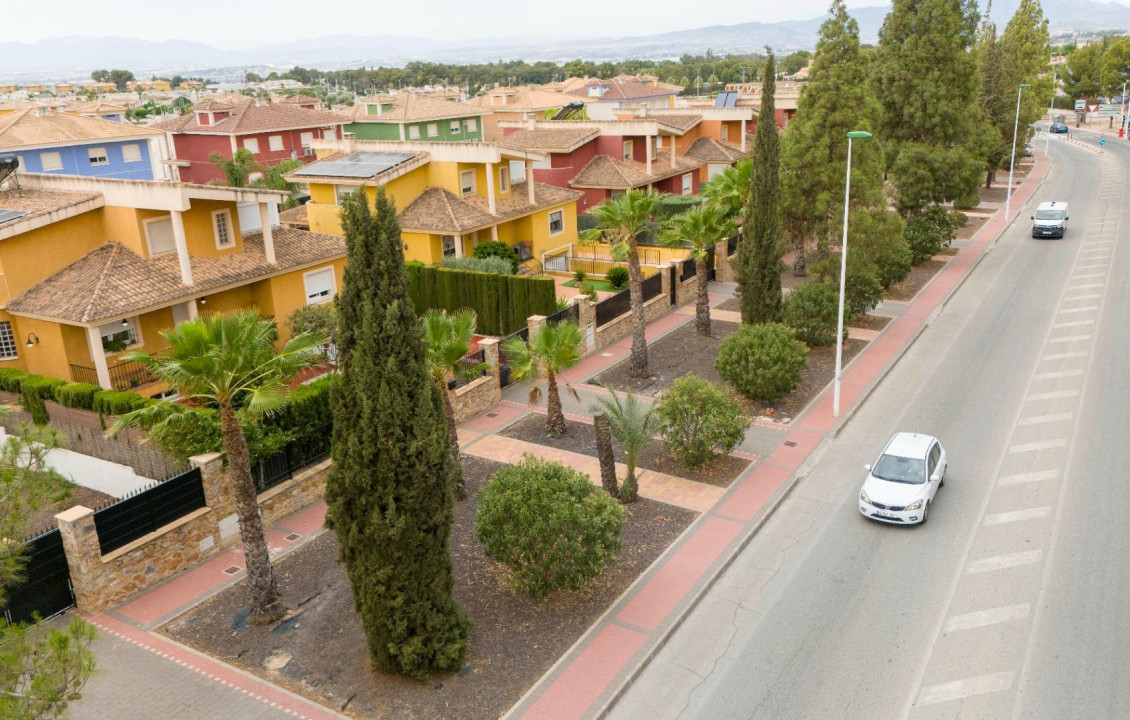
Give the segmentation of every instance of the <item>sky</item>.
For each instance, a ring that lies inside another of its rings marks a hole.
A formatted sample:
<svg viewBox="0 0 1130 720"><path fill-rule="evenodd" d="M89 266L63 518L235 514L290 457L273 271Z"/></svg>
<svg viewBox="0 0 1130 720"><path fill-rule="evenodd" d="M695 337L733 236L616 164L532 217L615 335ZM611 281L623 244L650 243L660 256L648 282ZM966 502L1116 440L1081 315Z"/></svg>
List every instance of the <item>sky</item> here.
<svg viewBox="0 0 1130 720"><path fill-rule="evenodd" d="M196 0L174 6L151 0L0 0L4 24L19 31L3 39L29 42L55 36L122 36L158 40L191 40L231 49L293 41L305 36L342 34L414 36L446 41L482 37L612 37L656 33L720 24L727 25L756 21L806 20L824 14L831 0L712 0L704 5L677 0L571 0L564 2L506 0L478 3L461 0L336 0L324 4L301 0ZM886 0L847 0L848 7L886 5ZM710 8L708 13L687 12L698 7Z"/></svg>

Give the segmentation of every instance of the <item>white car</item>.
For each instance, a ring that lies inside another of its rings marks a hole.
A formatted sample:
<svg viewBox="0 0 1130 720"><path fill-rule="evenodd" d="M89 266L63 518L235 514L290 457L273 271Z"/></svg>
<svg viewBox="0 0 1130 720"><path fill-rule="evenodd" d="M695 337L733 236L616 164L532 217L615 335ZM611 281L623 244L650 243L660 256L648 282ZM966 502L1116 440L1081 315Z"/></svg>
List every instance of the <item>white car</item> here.
<svg viewBox="0 0 1130 720"><path fill-rule="evenodd" d="M927 522L929 511L938 489L944 484L947 464L946 454L938 439L928 435L902 432L893 436L874 465L865 465L868 473L859 497L859 511L867 518L894 524L921 524Z"/></svg>

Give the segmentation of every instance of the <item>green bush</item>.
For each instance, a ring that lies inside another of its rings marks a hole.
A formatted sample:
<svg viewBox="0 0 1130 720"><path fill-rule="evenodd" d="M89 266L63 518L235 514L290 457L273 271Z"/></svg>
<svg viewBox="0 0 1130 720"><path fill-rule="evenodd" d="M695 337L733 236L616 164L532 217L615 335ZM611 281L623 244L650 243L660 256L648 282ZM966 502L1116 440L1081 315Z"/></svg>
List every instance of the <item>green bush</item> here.
<svg viewBox="0 0 1130 720"><path fill-rule="evenodd" d="M504 275L420 265L407 264L408 295L419 315L430 309L445 310L451 312L466 308L473 310L476 314L478 332L485 334L506 335L526 326L528 317L532 315L548 315L554 312L556 289L553 278L516 275Z"/></svg>
<svg viewBox="0 0 1130 720"><path fill-rule="evenodd" d="M99 385L88 383L67 383L54 388L54 397L55 401L67 407L85 409L89 410L93 408L94 395L103 390Z"/></svg>
<svg viewBox="0 0 1130 720"><path fill-rule="evenodd" d="M500 274L512 274L512 267L510 262L503 258L494 256L486 257L452 257L443 257L439 265L445 268Z"/></svg>
<svg viewBox="0 0 1130 720"><path fill-rule="evenodd" d="M26 393L32 393L43 399L53 399L55 389L66 384L66 380L35 375L27 375L23 380L21 384L21 392Z"/></svg>
<svg viewBox="0 0 1130 720"><path fill-rule="evenodd" d="M273 414L262 420L262 425L271 430L283 433L289 438L291 455L298 462L319 456L329 451L332 432L332 410L330 402L331 388L340 376L330 375L298 387L288 397L288 403Z"/></svg>
<svg viewBox="0 0 1130 720"><path fill-rule="evenodd" d="M611 285L614 290L621 290L626 287L629 281L629 272L627 267L618 265L610 268L606 274L606 280Z"/></svg>
<svg viewBox="0 0 1130 720"><path fill-rule="evenodd" d="M135 392L125 392L114 390L102 390L94 394L92 409L100 414L116 416L124 414L140 408L147 404L148 400Z"/></svg>
<svg viewBox="0 0 1130 720"><path fill-rule="evenodd" d="M183 462L194 456L223 450L221 425L218 411L211 409L196 409L187 412L179 413L169 421L159 423L149 430L149 438L170 456ZM240 412L239 418L252 464L274 455L287 446L290 436Z"/></svg>
<svg viewBox="0 0 1130 720"><path fill-rule="evenodd" d="M27 374L16 368L0 368L0 389L10 392L19 393L21 388L21 383Z"/></svg>
<svg viewBox="0 0 1130 720"><path fill-rule="evenodd" d="M783 306L783 323L795 330L797 339L812 345L830 345L835 342L838 320L838 289L830 283L814 280L809 280L796 287L786 296Z"/></svg>
<svg viewBox="0 0 1130 720"><path fill-rule="evenodd" d="M703 465L715 457L715 449L727 454L740 442L751 423L741 406L725 388L690 373L676 381L663 395L655 407L659 428L669 453L685 466L692 467Z"/></svg>
<svg viewBox="0 0 1130 720"><path fill-rule="evenodd" d="M778 323L767 323L754 325L744 325L721 344L715 367L721 376L732 384L745 396L755 401L774 402L790 392L799 384L801 374L807 366L807 350L805 345L797 339L794 329Z"/></svg>
<svg viewBox="0 0 1130 720"><path fill-rule="evenodd" d="M35 425L40 426L46 425L50 420L44 401L43 397L36 388L26 382L21 392L21 403L24 409L31 415L32 421Z"/></svg>
<svg viewBox="0 0 1130 720"><path fill-rule="evenodd" d="M882 301L884 293L882 284L873 274L849 271L845 286L845 314L847 318L862 317L875 308Z"/></svg>
<svg viewBox="0 0 1130 720"><path fill-rule="evenodd" d="M587 272L582 269L577 269L573 274L573 280L578 286L583 285L586 280L587 276Z"/></svg>
<svg viewBox="0 0 1130 720"><path fill-rule="evenodd" d="M663 219L686 212L688 210L699 205L702 201L702 197L698 195L664 195L660 201L658 217Z"/></svg>
<svg viewBox="0 0 1130 720"><path fill-rule="evenodd" d="M620 549L620 535L624 522L624 512L616 500L591 484L587 475L560 464L527 456L523 463L501 469L481 491L476 523L476 530L486 555L508 568L508 579L515 588L538 599L557 588L576 589L600 573L604 566L614 560Z"/></svg>
<svg viewBox="0 0 1130 720"><path fill-rule="evenodd" d="M885 291L893 285L903 282L908 276L911 270L913 262L913 253L909 244L904 239L900 239L889 247L875 259L876 271L876 278Z"/></svg>
<svg viewBox="0 0 1130 720"><path fill-rule="evenodd" d="M589 298L592 303L598 302L598 295L594 283L587 281L580 286L580 294Z"/></svg>
<svg viewBox="0 0 1130 720"><path fill-rule="evenodd" d="M510 272L516 274L519 267L519 261L517 252L507 244L497 241L489 241L476 244L471 257L478 258L484 258L495 257L502 258L510 264L511 268Z"/></svg>
<svg viewBox="0 0 1130 720"><path fill-rule="evenodd" d="M963 222L964 215L954 213L939 205L932 205L911 215L907 220L904 235L912 251L912 261L915 265L923 263L945 248L950 246Z"/></svg>

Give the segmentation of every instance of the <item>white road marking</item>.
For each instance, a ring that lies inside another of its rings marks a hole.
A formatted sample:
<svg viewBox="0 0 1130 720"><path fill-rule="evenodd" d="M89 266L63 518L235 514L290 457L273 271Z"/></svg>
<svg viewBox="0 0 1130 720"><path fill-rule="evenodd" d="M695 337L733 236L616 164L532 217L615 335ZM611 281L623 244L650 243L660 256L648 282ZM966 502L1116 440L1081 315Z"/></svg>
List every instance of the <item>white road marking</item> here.
<svg viewBox="0 0 1130 720"><path fill-rule="evenodd" d="M1033 550L987 557L971 562L968 567L966 574L970 575L977 574L1027 565L1037 563L1041 561L1043 554L1042 549Z"/></svg>
<svg viewBox="0 0 1130 720"><path fill-rule="evenodd" d="M1054 328L1058 328L1077 327L1085 325L1090 325L1095 323L1095 320L1082 320L1078 321L1073 321L1069 322L1057 323L1053 325Z"/></svg>
<svg viewBox="0 0 1130 720"><path fill-rule="evenodd" d="M1021 419L1018 423L1018 426L1027 426L1052 422L1064 421L1072 419L1074 414L1070 412L1064 413L1044 415Z"/></svg>
<svg viewBox="0 0 1130 720"><path fill-rule="evenodd" d="M1072 276L1073 278L1078 279L1096 278L1101 277L1105 277L1107 273L1088 273L1086 274L1077 274Z"/></svg>
<svg viewBox="0 0 1130 720"><path fill-rule="evenodd" d="M1064 391L1055 391L1043 393L1038 393L1030 395L1025 399L1028 401L1035 401L1067 398L1077 396L1080 392L1076 390L1068 390Z"/></svg>
<svg viewBox="0 0 1130 720"><path fill-rule="evenodd" d="M1052 513L1054 507L1048 506L1014 511L1009 511L987 515L984 519L983 525L989 526L1040 518L1049 517Z"/></svg>
<svg viewBox="0 0 1130 720"><path fill-rule="evenodd" d="M1081 289L1102 288L1104 285L1104 283L1089 283L1091 284L1076 285L1073 289L1077 290ZM1075 299L1073 298L1064 298L1067 299Z"/></svg>
<svg viewBox="0 0 1130 720"><path fill-rule="evenodd" d="M1061 353L1056 354L1046 355L1041 358L1045 361L1064 359L1082 357L1086 357L1090 354L1086 351L1075 351L1071 352Z"/></svg>
<svg viewBox="0 0 1130 720"><path fill-rule="evenodd" d="M1094 311L1099 309L1098 306L1086 306L1088 307L1071 308L1063 309L1059 310L1059 314L1064 314L1086 312Z"/></svg>
<svg viewBox="0 0 1130 720"><path fill-rule="evenodd" d="M967 613L949 618L944 629L946 633L980 627L1006 622L1024 619L1030 615L1030 603L1020 604Z"/></svg>
<svg viewBox="0 0 1130 720"><path fill-rule="evenodd" d="M1013 672L1009 671L968 678L961 680L927 686L922 689L916 704L920 706L928 705L1006 690L1013 686Z"/></svg>
<svg viewBox="0 0 1130 720"><path fill-rule="evenodd" d="M1079 376L1084 374L1084 370L1080 369L1076 370L1072 370L1040 373L1034 376L1035 381L1036 380Z"/></svg>
<svg viewBox="0 0 1130 720"><path fill-rule="evenodd" d="M1064 302L1071 302L1088 299L1097 299L1102 297L1102 293L1093 293L1089 294L1081 295L1069 298L1064 298Z"/></svg>
<svg viewBox="0 0 1130 720"><path fill-rule="evenodd" d="M1109 264L1106 262L1098 262L1096 263L1091 263L1076 265L1076 269L1091 269L1105 267Z"/></svg>
<svg viewBox="0 0 1130 720"><path fill-rule="evenodd" d="M1076 335L1060 338L1049 339L1046 344L1082 341L1086 341L1091 339L1092 335Z"/></svg>
<svg viewBox="0 0 1130 720"><path fill-rule="evenodd" d="M1010 454L1018 454L1028 452L1032 452L1047 449L1066 447L1067 443L1067 439L1056 439L1052 440L1019 444L1011 446L1008 452Z"/></svg>

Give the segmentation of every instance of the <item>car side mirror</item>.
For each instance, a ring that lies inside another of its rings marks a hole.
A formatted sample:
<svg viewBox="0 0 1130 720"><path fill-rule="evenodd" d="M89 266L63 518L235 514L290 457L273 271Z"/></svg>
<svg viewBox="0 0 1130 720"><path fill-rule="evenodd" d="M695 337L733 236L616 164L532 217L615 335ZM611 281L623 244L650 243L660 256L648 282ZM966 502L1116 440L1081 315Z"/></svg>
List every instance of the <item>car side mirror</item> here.
<svg viewBox="0 0 1130 720"><path fill-rule="evenodd" d="M866 471L870 472L872 469L872 465L870 464L865 464L864 466Z"/></svg>

